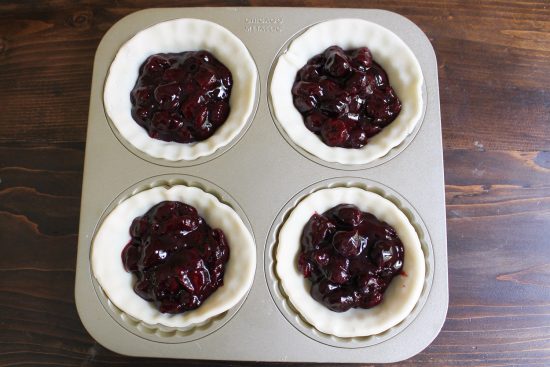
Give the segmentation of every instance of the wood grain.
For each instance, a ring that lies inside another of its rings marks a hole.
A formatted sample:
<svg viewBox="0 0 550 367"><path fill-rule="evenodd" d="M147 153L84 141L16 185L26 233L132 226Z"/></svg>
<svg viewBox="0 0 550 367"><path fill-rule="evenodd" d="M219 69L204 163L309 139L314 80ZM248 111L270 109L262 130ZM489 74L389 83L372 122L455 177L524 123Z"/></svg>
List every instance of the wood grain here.
<svg viewBox="0 0 550 367"><path fill-rule="evenodd" d="M401 13L415 22L429 36L438 57L442 111L447 207L450 295L449 315L441 333L425 351L398 365L465 366L550 366L550 4L546 1L408 1L312 1L277 1L280 6L328 6L381 8ZM211 366L255 365L250 363L221 363L130 358L115 354L98 345L85 331L76 313L73 291L82 176L90 86L95 49L106 30L120 18L139 9L154 6L267 6L275 3L264 1L161 1L88 1L81 3L59 0L46 2L0 1L0 264L0 366L52 365L61 366L168 366L182 365Z"/></svg>

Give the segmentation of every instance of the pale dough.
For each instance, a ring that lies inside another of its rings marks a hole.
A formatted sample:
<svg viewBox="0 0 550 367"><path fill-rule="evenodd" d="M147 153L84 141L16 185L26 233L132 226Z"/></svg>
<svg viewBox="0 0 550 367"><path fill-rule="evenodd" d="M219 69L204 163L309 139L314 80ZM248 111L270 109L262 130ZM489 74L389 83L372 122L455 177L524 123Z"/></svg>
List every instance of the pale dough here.
<svg viewBox="0 0 550 367"><path fill-rule="evenodd" d="M256 264L256 251L254 239L237 213L227 205L222 203L214 196L198 188L180 185L169 188L157 187L144 191L132 196L115 207L102 223L93 240L91 258L93 274L108 297L118 308L129 315L150 325L160 324L169 327L184 328L201 323L234 307L246 294L252 285ZM227 238L230 249L230 258L226 265L223 285L219 288L197 309L176 315L160 313L153 303L144 300L133 291L134 279L132 274L125 271L121 258L122 250L130 240L129 229L133 219L144 214L153 206L162 201L179 201L195 207L200 215L213 229L217 228L222 229Z"/></svg>
<svg viewBox="0 0 550 367"><path fill-rule="evenodd" d="M421 119L423 108L422 90L423 76L419 63L412 51L399 37L389 30L377 24L359 19L337 19L316 24L294 40L286 52L279 57L272 78L270 88L270 97L275 116L280 124L293 142L310 153L326 161L344 164L365 164L384 156L393 148L401 143L414 129ZM305 127L302 116L294 106L291 91L297 73L311 57L321 53L327 48L334 45L340 46L345 50L368 46L375 60L386 70L391 84L402 103L402 109L398 117L387 127L368 141L366 145L359 149L349 149L338 147L330 147L323 143L319 137Z"/></svg>
<svg viewBox="0 0 550 367"><path fill-rule="evenodd" d="M111 65L105 85L104 94L104 104L106 112L122 137L135 147L153 157L172 161L185 160L192 160L212 154L218 149L226 145L240 133L253 113L258 76L255 64L245 45L232 33L220 25L208 21L195 19L177 19L157 24L139 32L121 47ZM233 86L230 99L230 113L227 119L213 136L203 141L186 144L164 141L151 138L143 128L135 122L131 115L130 93L138 79L139 68L148 56L159 53L208 50L232 72Z"/></svg>
<svg viewBox="0 0 550 367"><path fill-rule="evenodd" d="M357 188L333 188L320 190L309 195L296 206L281 228L278 238L276 257L276 271L282 286L290 302L303 318L321 332L341 337L356 337L374 335L389 329L405 319L415 306L420 296L425 279L425 258L417 233L403 212L393 203L377 194ZM297 259L300 248L300 237L305 225L314 213L321 213L341 203L354 204L362 211L370 213L389 224L395 229L405 248L405 254L403 270L406 275L399 275L394 278L385 292L383 302L377 306L369 309L351 309L342 313L333 312L310 296L311 282L302 275L297 266Z"/></svg>

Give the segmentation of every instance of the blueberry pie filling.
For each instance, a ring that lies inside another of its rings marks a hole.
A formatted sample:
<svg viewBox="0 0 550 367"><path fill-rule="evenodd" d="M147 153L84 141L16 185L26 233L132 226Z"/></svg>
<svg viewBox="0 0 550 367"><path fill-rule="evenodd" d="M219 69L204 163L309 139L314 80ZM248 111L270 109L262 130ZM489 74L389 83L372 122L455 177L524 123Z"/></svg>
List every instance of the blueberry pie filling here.
<svg viewBox="0 0 550 367"><path fill-rule="evenodd" d="M360 148L367 144L368 140L397 118L401 110L401 103L390 83L387 73L380 65L373 60L370 50L364 47L345 51L337 46L332 46L308 60L307 64L298 71L292 90L293 101L294 105L302 115L307 129L319 136L324 143L331 147Z"/></svg>
<svg viewBox="0 0 550 367"><path fill-rule="evenodd" d="M134 219L130 228L131 239L122 252L122 260L125 270L138 276L133 290L142 298L155 304L162 313L180 313L198 308L217 288L223 285L223 276L230 253L226 238L222 230L211 228L192 206L180 202L166 201L154 206L143 215Z"/></svg>
<svg viewBox="0 0 550 367"><path fill-rule="evenodd" d="M359 210L354 204L340 204L321 214L315 213L306 224L303 230L300 241L301 246L298 261L298 266L304 277L312 282L310 293L313 298L334 312L343 312L353 308L371 308L382 302L384 292L394 277L402 273L405 254L404 246L393 228L386 223L379 220L373 215Z"/></svg>
<svg viewBox="0 0 550 367"><path fill-rule="evenodd" d="M229 100L233 83L232 75L228 68L207 51L190 51L178 53L164 53L152 55L146 59L139 69L139 76L130 94L132 106L132 117L139 125L145 129L150 137L170 142L191 143L209 138L226 120L230 111Z"/></svg>

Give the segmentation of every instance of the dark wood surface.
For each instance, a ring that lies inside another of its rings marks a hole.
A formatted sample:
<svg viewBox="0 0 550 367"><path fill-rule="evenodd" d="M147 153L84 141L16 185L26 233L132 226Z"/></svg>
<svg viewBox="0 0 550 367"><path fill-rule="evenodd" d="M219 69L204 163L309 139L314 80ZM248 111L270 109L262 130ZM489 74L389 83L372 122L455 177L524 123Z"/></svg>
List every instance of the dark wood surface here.
<svg viewBox="0 0 550 367"><path fill-rule="evenodd" d="M424 351L401 365L464 366L550 366L550 3L546 1L359 1L191 1L84 1L55 0L51 1L0 1L0 366L47 365L63 366L208 365L241 365L218 363L131 358L117 355L103 348L88 335L79 320L74 303L74 281L80 199L89 97L94 52L102 36L114 22L133 11L153 6L252 5L369 7L396 11L412 19L428 36L436 51L439 67L447 201L450 303L447 320L438 338Z"/></svg>

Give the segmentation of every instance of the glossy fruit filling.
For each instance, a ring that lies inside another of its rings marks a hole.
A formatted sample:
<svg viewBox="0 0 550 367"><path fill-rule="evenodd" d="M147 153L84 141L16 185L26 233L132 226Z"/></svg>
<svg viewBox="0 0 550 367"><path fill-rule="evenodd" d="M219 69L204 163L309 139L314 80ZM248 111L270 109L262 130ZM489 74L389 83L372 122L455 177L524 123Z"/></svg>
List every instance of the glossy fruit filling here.
<svg viewBox="0 0 550 367"><path fill-rule="evenodd" d="M132 116L137 123L145 129L150 137L165 141L172 141L180 143L190 143L207 139L226 121L230 111L229 101L233 82L231 72L208 51L190 51L179 53L166 53L156 54L148 57L139 69L139 76L130 96L132 107Z"/></svg>
<svg viewBox="0 0 550 367"><path fill-rule="evenodd" d="M390 84L387 74L383 68L373 60L370 50L366 47L345 51L337 46L331 46L322 53L313 57L298 72L292 90L294 105L302 115L306 127L318 136L327 146L350 148L360 148L367 144L368 140L396 119L401 109L401 102Z"/></svg>
<svg viewBox="0 0 550 367"><path fill-rule="evenodd" d="M304 276L312 281L311 294L313 298L334 312L343 312L353 308L371 308L382 302L384 293L393 278L402 272L404 257L404 247L394 229L371 214L360 211L356 206L349 204L341 204L321 214L315 213L304 227L301 238L301 249L297 265Z"/></svg>
<svg viewBox="0 0 550 367"><path fill-rule="evenodd" d="M134 219L130 228L131 241L124 248L121 255L124 268L138 277L133 289L140 297L155 304L161 313L180 313L198 308L218 287L222 286L225 267L230 255L229 247L224 234L221 229L212 229L193 207L177 201L165 201L154 206L145 214Z"/></svg>

